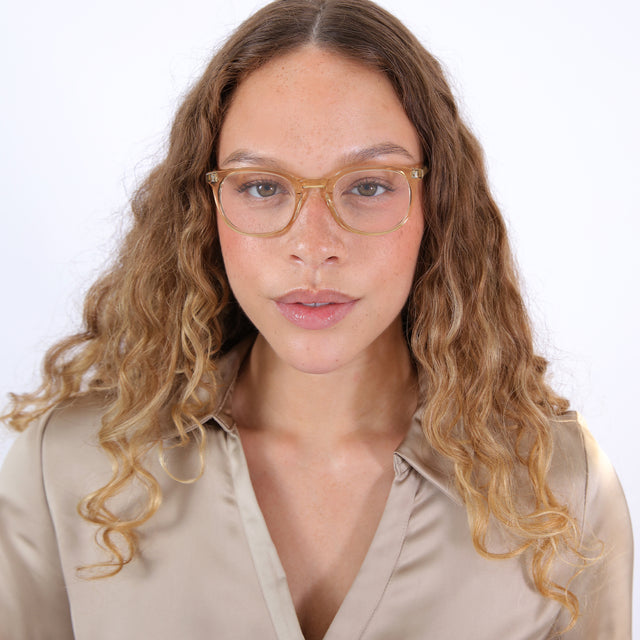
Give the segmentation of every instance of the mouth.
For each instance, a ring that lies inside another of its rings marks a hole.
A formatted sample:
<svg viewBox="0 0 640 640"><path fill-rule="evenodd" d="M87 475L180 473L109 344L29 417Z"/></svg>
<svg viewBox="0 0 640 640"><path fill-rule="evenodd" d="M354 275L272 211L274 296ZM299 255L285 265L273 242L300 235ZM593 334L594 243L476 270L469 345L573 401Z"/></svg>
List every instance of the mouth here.
<svg viewBox="0 0 640 640"><path fill-rule="evenodd" d="M296 289L274 300L281 314L290 322L299 328L312 330L327 329L337 324L348 315L359 300L341 292L333 290L325 290L315 291L304 289Z"/></svg>
<svg viewBox="0 0 640 640"><path fill-rule="evenodd" d="M291 304L300 304L306 306L322 306L332 304L344 304L352 302L356 299L341 292L332 289L314 291L309 289L295 289L276 299L276 303Z"/></svg>

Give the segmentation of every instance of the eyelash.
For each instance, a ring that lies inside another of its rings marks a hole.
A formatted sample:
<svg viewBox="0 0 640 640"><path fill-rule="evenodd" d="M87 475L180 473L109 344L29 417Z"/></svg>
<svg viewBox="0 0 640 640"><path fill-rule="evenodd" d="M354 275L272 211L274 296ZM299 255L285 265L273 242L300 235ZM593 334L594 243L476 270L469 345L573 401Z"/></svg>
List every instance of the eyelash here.
<svg viewBox="0 0 640 640"><path fill-rule="evenodd" d="M390 185L381 180L373 178L369 179L368 178L364 178L359 180L354 184L344 191L344 193L352 193L361 186L369 186L371 185L376 187L376 191L379 187L385 191L383 192L392 193L395 189ZM383 195L381 194L373 194L376 195Z"/></svg>
<svg viewBox="0 0 640 640"><path fill-rule="evenodd" d="M255 180L253 181L243 183L237 187L236 191L239 193L244 193L248 191L254 187L259 187L265 185L272 186L276 189L274 195L280 193L286 193L286 189L283 189L282 185L274 181Z"/></svg>

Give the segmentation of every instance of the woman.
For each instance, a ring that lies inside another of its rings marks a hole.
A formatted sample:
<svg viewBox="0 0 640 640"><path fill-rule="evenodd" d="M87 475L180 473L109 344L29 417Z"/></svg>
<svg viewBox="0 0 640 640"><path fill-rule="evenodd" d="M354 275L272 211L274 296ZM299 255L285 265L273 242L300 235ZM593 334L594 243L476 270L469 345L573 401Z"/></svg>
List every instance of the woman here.
<svg viewBox="0 0 640 640"><path fill-rule="evenodd" d="M397 20L370 2L279 0L253 15L222 47L177 114L166 159L153 171L132 202L134 221L115 264L87 295L84 331L55 346L46 357L44 385L38 392L16 397L9 421L18 431L35 421L17 441L2 470L0 501L5 528L1 539L0 624L6 637L81 638L549 638L629 638L631 542L627 509L615 474L591 437L544 381L545 362L534 350L500 214L489 194L478 144L465 128L437 63Z"/></svg>

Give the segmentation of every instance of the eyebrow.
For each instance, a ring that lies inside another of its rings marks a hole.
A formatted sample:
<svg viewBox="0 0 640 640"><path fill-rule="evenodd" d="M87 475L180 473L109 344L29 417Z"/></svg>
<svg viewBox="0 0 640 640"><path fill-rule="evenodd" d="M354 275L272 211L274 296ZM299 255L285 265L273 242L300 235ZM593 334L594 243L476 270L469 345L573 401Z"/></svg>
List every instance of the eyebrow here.
<svg viewBox="0 0 640 640"><path fill-rule="evenodd" d="M404 147L390 142L385 142L369 147L351 152L342 157L344 164L354 164L364 162L385 155L400 155L415 163L416 159Z"/></svg>
<svg viewBox="0 0 640 640"><path fill-rule="evenodd" d="M411 162L417 162L411 153L401 146L390 142L384 142L379 144L349 152L341 158L342 164L346 166L353 164L357 164L383 156L388 155L400 155L406 158ZM220 165L222 167L234 163L249 165L262 166L277 169L281 168L281 164L276 159L258 154L245 149L239 149L228 155Z"/></svg>

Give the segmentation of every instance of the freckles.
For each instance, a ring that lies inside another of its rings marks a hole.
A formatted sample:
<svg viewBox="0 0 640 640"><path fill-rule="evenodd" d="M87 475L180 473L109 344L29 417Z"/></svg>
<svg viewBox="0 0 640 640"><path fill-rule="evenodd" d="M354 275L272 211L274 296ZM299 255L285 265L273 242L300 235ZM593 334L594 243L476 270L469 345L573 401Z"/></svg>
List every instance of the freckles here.
<svg viewBox="0 0 640 640"><path fill-rule="evenodd" d="M398 231L402 234L394 238L389 237L387 242L380 247L379 259L383 261L387 267L386 271L392 273L397 276L405 273L408 269L413 267L417 257L420 241L412 232L402 233L403 229ZM380 238L385 239L385 235Z"/></svg>
<svg viewBox="0 0 640 640"><path fill-rule="evenodd" d="M232 285L236 281L247 277L246 274L254 260L245 258L251 254L246 244L246 238L227 227L223 221L219 220L219 229L218 233L222 256L226 271Z"/></svg>

